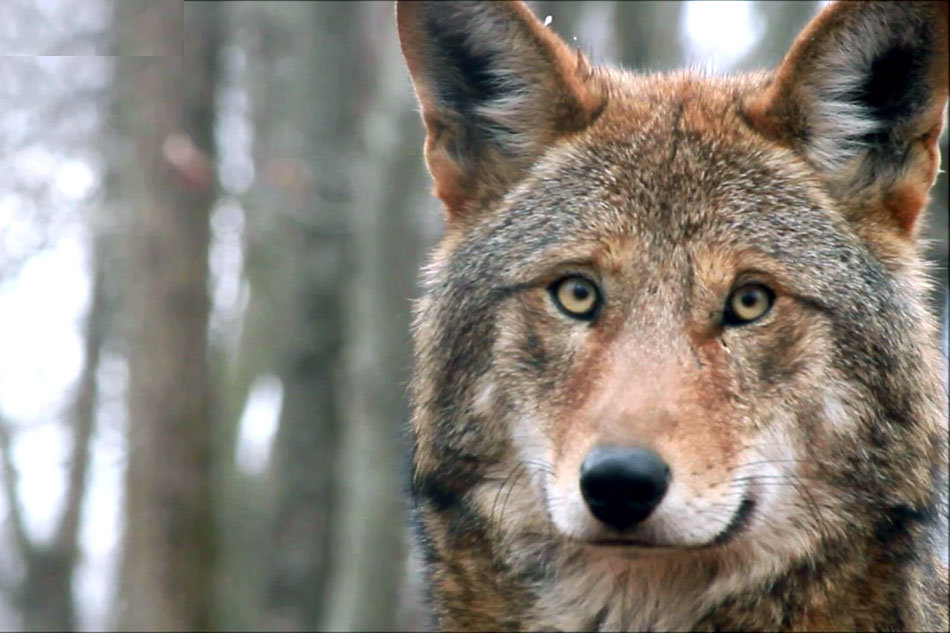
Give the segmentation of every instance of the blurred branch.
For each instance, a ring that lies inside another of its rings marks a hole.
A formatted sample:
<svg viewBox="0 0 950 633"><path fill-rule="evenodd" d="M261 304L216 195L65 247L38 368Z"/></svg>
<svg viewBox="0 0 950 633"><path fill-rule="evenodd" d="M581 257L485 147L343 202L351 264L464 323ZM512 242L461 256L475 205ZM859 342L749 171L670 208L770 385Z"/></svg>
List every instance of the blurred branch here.
<svg viewBox="0 0 950 633"><path fill-rule="evenodd" d="M6 419L0 419L0 458L2 470L2 481L3 491L8 507L8 515L18 553L24 558L28 557L35 547L26 532L21 512L22 505L17 489L19 476L12 459L12 442L10 424Z"/></svg>
<svg viewBox="0 0 950 633"><path fill-rule="evenodd" d="M78 551L78 536L81 513L87 483L90 458L90 445L94 428L97 394L96 378L105 337L105 326L107 306L105 296L104 267L100 256L94 256L94 264L91 302L86 324L84 358L74 405L74 428L65 506L56 533L54 545L75 558ZM93 247L94 254L100 250Z"/></svg>

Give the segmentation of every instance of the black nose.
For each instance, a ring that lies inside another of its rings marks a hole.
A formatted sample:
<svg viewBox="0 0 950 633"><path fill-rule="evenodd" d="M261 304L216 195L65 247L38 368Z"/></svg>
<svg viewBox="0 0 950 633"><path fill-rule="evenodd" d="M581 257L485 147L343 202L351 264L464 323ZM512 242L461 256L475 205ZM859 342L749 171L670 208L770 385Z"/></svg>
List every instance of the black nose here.
<svg viewBox="0 0 950 633"><path fill-rule="evenodd" d="M646 519L662 499L667 489L670 477L669 467L654 451L642 448L597 447L590 451L582 463L580 474L580 484L583 497L592 514L600 521L617 529L622 530Z"/></svg>

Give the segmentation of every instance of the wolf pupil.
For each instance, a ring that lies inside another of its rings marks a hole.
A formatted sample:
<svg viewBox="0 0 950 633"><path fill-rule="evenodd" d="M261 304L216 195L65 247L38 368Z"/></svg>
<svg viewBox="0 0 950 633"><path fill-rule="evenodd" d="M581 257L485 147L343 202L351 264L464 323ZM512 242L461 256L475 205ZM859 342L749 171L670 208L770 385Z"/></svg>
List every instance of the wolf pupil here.
<svg viewBox="0 0 950 633"><path fill-rule="evenodd" d="M575 299L582 301L589 297L589 289L583 285L577 282L574 282L573 287L573 294Z"/></svg>
<svg viewBox="0 0 950 633"><path fill-rule="evenodd" d="M741 300L742 303L745 307L750 308L754 307L758 302L760 297L758 293L754 291L747 291L742 295Z"/></svg>

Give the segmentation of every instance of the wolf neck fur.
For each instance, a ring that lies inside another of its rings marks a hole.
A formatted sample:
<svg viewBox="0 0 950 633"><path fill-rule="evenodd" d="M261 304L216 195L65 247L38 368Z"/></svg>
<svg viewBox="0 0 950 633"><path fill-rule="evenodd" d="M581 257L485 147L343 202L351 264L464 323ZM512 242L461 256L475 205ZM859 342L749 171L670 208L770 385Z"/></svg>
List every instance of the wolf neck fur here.
<svg viewBox="0 0 950 633"><path fill-rule="evenodd" d="M923 614L915 612L926 602L924 584L937 575L937 566L925 544L935 526L936 508L923 513L897 510L866 529L863 539L843 534L825 534L808 543L746 541L740 545L653 551L586 546L552 533L541 517L531 516L540 504L498 507L506 497L529 498L528 490L502 490L494 484L477 496L494 496L493 513L498 519L493 547L482 551L488 567L502 569L513 583L522 584L532 606L510 605L512 612L521 612L520 630L588 630L592 631L681 630L869 630L875 627L875 618L858 621L852 615L861 610L847 607L855 600L854 586L862 586L863 600L877 604L876 612L894 621L919 622ZM530 488L534 483L526 482L512 486ZM888 579L876 587L872 579Z"/></svg>

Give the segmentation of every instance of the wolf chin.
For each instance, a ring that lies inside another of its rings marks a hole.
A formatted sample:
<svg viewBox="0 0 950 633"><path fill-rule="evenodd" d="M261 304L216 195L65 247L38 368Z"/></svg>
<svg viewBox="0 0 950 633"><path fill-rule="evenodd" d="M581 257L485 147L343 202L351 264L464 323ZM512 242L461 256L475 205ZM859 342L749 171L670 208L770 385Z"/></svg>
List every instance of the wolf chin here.
<svg viewBox="0 0 950 633"><path fill-rule="evenodd" d="M935 174L948 90L948 5L944 2L843 2L830 4L807 26L776 71L713 78L689 71L651 76L594 66L517 2L400 2L396 3L399 36L427 132L424 155L446 215L445 235L428 262L414 322L412 494L436 626L448 630L948 630L947 572L934 542L947 469L947 393L935 319L925 304L928 282L917 235Z"/></svg>

